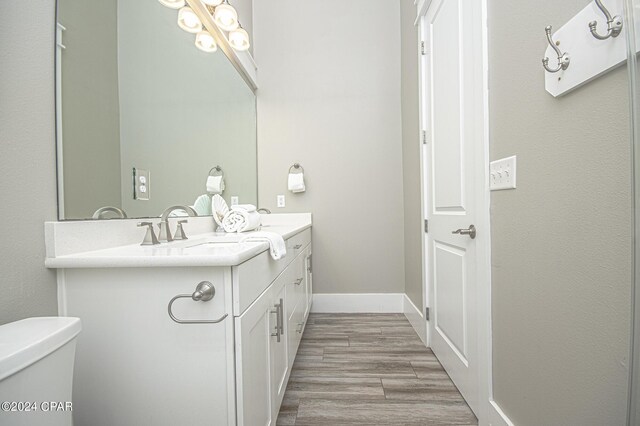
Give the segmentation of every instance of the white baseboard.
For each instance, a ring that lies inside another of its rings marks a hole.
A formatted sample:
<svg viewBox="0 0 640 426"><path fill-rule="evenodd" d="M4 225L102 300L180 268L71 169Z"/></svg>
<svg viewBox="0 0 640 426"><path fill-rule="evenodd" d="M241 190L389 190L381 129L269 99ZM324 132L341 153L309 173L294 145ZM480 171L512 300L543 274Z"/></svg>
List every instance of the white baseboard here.
<svg viewBox="0 0 640 426"><path fill-rule="evenodd" d="M491 400L490 403L489 426L514 426L514 423L511 421L497 404L495 401Z"/></svg>
<svg viewBox="0 0 640 426"><path fill-rule="evenodd" d="M403 303L404 297L404 293L362 293L360 294L314 294L311 312L316 313L404 313L404 308Z"/></svg>
<svg viewBox="0 0 640 426"><path fill-rule="evenodd" d="M422 313L413 303L405 293L403 298L404 304L404 313L407 318L418 335L425 345L427 347L426 334L426 322Z"/></svg>

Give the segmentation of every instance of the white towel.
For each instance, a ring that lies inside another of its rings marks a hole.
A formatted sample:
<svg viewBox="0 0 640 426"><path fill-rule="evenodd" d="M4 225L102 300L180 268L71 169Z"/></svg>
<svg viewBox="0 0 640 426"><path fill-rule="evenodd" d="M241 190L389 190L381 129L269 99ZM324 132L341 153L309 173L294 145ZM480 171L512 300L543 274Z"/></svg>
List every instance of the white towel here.
<svg viewBox="0 0 640 426"><path fill-rule="evenodd" d="M288 189L295 193L305 192L304 173L290 173L288 176Z"/></svg>
<svg viewBox="0 0 640 426"><path fill-rule="evenodd" d="M240 233L254 230L260 227L261 223L261 215L255 210L255 206L249 206L253 207L253 212L238 206L232 206L231 210L225 215L222 221L222 225L226 233L236 232Z"/></svg>
<svg viewBox="0 0 640 426"><path fill-rule="evenodd" d="M279 234L272 232L254 232L241 239L239 243L246 242L268 242L270 247L270 254L274 260L278 260L286 256L286 246L283 237Z"/></svg>
<svg viewBox="0 0 640 426"><path fill-rule="evenodd" d="M206 189L208 193L215 194L223 194L225 187L223 176L208 176L206 184Z"/></svg>

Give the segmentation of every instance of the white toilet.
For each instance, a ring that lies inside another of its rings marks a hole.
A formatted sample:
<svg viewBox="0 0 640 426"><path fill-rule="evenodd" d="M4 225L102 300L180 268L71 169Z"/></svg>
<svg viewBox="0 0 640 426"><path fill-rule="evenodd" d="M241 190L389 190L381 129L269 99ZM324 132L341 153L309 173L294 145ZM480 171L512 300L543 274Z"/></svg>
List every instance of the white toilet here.
<svg viewBox="0 0 640 426"><path fill-rule="evenodd" d="M53 426L72 426L72 385L76 338L81 330L80 319L67 317L41 317L26 319L0 326L0 426L42 425Z"/></svg>

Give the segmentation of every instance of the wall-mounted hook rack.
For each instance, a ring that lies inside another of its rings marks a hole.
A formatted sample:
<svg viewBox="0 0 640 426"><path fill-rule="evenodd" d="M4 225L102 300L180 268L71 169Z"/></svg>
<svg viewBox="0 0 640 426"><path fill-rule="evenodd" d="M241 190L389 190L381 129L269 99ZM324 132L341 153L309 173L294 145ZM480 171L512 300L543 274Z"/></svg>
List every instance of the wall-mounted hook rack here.
<svg viewBox="0 0 640 426"><path fill-rule="evenodd" d="M543 66L548 73L555 73L561 70L565 70L569 67L570 63L570 58L567 52L562 52L558 46L561 43L558 41L554 42L551 34L552 26L547 26L545 29L546 37L549 45L550 45L557 55L558 63L556 68L550 68L548 64L550 58L546 57L542 60Z"/></svg>
<svg viewBox="0 0 640 426"><path fill-rule="evenodd" d="M603 4L601 0L595 0L595 3L605 16L607 23L607 33L604 35L600 35L597 31L597 20L590 21L588 25L591 33L596 39L601 40L605 40L611 37L617 37L621 33L623 26L623 20L621 16L617 15L612 17L607 8Z"/></svg>
<svg viewBox="0 0 640 426"><path fill-rule="evenodd" d="M624 5L625 0L602 0L602 2L590 1L583 9L561 26L554 27L553 40L561 40L560 49L565 52L569 52L571 65L567 70L555 73L544 72L545 84L545 90L555 97L562 96L603 75L626 62L627 54L627 49L625 33L627 29L628 23L621 30L622 36L615 37L611 36L605 43L596 38L586 26L593 21L600 21L603 27L603 10L599 7L606 2L606 9L612 15L623 15ZM547 44L544 56L552 58L557 54L555 49ZM636 27L636 32L640 32L640 22Z"/></svg>

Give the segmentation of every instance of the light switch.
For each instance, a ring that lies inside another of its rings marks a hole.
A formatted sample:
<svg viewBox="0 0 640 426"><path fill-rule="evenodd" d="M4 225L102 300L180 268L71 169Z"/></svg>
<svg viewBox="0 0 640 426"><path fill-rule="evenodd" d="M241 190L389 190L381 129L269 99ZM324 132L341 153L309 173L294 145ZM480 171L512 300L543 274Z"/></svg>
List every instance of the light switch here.
<svg viewBox="0 0 640 426"><path fill-rule="evenodd" d="M490 190L495 190L516 189L516 156L512 156L510 157L490 162Z"/></svg>
<svg viewBox="0 0 640 426"><path fill-rule="evenodd" d="M285 206L285 195L278 195L277 198L277 207L280 208L284 208Z"/></svg>
<svg viewBox="0 0 640 426"><path fill-rule="evenodd" d="M239 204L239 197L237 196L231 196L230 201L231 199L231 205L234 206Z"/></svg>

